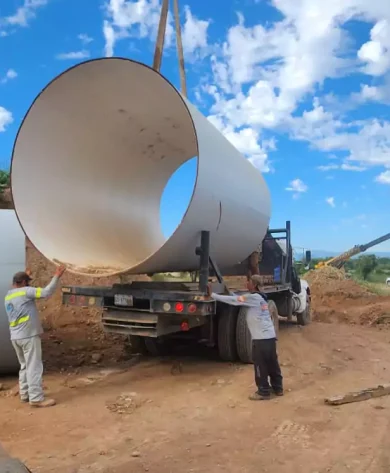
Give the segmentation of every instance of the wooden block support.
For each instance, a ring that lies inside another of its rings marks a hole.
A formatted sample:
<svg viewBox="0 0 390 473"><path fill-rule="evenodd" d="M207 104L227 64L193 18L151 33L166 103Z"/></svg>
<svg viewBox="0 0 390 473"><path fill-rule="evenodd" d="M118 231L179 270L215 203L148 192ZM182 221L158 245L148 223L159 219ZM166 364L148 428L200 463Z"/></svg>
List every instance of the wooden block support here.
<svg viewBox="0 0 390 473"><path fill-rule="evenodd" d="M362 390L332 397L328 398L324 400L326 404L336 406L344 404L363 401L384 396L390 394L390 384L383 384L376 387Z"/></svg>

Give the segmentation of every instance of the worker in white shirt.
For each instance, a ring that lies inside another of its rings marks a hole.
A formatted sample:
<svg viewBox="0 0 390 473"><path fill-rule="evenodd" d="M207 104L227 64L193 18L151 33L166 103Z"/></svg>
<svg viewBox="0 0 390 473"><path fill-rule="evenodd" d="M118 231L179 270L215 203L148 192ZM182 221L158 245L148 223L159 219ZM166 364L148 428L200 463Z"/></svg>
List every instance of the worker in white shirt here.
<svg viewBox="0 0 390 473"><path fill-rule="evenodd" d="M43 331L36 304L36 300L49 297L55 292L61 277L65 271L65 267L61 266L56 269L55 274L50 283L44 288L30 287L31 276L29 272L19 272L14 275L12 288L8 292L5 298L5 307L8 318L11 340L20 364L19 381L19 391L21 402L29 402L32 407L49 407L55 405L55 401L51 399L45 399L42 384L43 366L42 362L41 335Z"/></svg>
<svg viewBox="0 0 390 473"><path fill-rule="evenodd" d="M264 296L260 294L261 277L258 275L253 275L248 281L247 285L248 293L246 294L229 296L216 294L211 292L211 288L209 285L209 294L214 300L236 306L242 306L249 307L246 316L247 323L252 339L252 354L255 372L255 380L257 387L257 391L249 397L252 400L270 400L272 393L277 396L283 396L283 380L277 354L276 341L276 334L273 322L268 308L268 304Z"/></svg>

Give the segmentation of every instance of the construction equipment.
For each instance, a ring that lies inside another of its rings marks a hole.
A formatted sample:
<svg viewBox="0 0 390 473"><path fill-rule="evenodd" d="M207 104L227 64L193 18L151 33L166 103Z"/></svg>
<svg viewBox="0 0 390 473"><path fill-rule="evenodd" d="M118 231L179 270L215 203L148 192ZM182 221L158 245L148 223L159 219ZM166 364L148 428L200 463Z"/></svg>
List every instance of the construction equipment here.
<svg viewBox="0 0 390 473"><path fill-rule="evenodd" d="M315 265L316 269L322 268L327 266L331 266L336 268L341 269L348 260L354 256L366 251L366 250L379 244L390 239L390 233L389 233L382 236L363 245L356 245L349 250L341 254L326 261L322 261Z"/></svg>

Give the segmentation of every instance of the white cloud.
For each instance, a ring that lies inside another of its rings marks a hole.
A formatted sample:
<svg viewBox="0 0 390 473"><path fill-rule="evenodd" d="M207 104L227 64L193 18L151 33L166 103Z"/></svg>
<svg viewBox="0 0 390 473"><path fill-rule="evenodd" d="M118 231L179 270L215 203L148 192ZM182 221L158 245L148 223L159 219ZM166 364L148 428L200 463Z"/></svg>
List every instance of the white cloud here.
<svg viewBox="0 0 390 473"><path fill-rule="evenodd" d="M0 132L4 132L5 131L7 126L11 124L13 121L13 117L11 112L4 108L5 107L0 106Z"/></svg>
<svg viewBox="0 0 390 473"><path fill-rule="evenodd" d="M158 27L161 9L160 0L109 0L106 6L106 14L107 18L103 24L103 32L106 40L105 47L105 52L106 56L113 56L115 44L118 40L129 37L146 38L155 39ZM172 42L173 34L174 30L172 24L172 16L169 12L167 22L165 40L165 45L169 47Z"/></svg>
<svg viewBox="0 0 390 473"><path fill-rule="evenodd" d="M359 214L359 215L344 219L340 220L343 225L350 225L358 223L360 223L360 225L364 225L365 224L360 222L365 222L367 219L367 215L363 214Z"/></svg>
<svg viewBox="0 0 390 473"><path fill-rule="evenodd" d="M365 72L371 75L381 75L390 70L390 10L387 3L380 0L347 0L343 2L315 0L272 0L272 4L282 16L281 20L265 25L259 24L247 27L243 15L239 15L237 24L229 29L226 40L221 47L221 53L211 57L211 62L214 87L205 89L215 101L211 112L218 117L222 117L235 130L251 128L260 133L265 128L289 133L291 138L309 142L311 146L321 151L333 151L337 154L335 166L327 169L339 169L347 171L363 171L372 166L387 166L390 162L390 134L387 129L390 122L372 119L353 121L344 114L352 106L336 96L329 94L320 98L314 97L312 109L301 112L299 108L311 93L319 95L325 79L342 77L354 72ZM387 103L390 103L390 87L379 84L362 86L361 92L352 99L357 103L369 100L383 101L387 93ZM351 20L366 22L373 25L370 34L370 41L376 44L359 45L348 28Z"/></svg>
<svg viewBox="0 0 390 473"><path fill-rule="evenodd" d="M76 60L85 59L90 57L90 55L89 51L85 50L81 50L79 51L73 51L65 53L61 53L56 56L56 59L63 60Z"/></svg>
<svg viewBox="0 0 390 473"><path fill-rule="evenodd" d="M321 84L326 77L339 77L351 65L351 61L344 58L345 33L337 24L336 18L341 9L314 0L310 2L305 1L275 0L274 5L285 15L284 19L267 28L261 25L246 28L241 14L238 24L229 30L227 41L223 44L223 56L220 62L228 64L228 72L233 88L240 89L243 85L254 82L249 91L244 102L241 97L232 100L234 104L230 104L230 108L237 112L255 126L275 127L285 122L297 106L306 93L312 91L315 84Z"/></svg>
<svg viewBox="0 0 390 473"><path fill-rule="evenodd" d="M105 39L105 56L112 56L114 53L114 49L116 42L122 39L131 37L144 38L149 38L154 41L157 33L161 9L161 4L160 0L109 0L106 7L107 18L103 21L103 32ZM182 39L185 56L187 61L192 59L193 55L202 57L208 52L208 43L207 38L210 21L202 20L195 17L188 6L185 6L185 20L182 30ZM169 10L167 21L164 47L169 47L173 45L174 31L172 13Z"/></svg>
<svg viewBox="0 0 390 473"><path fill-rule="evenodd" d="M297 179L292 180L289 184L289 186L284 190L291 192L293 192L293 198L296 199L298 198L300 194L307 192L308 188L308 187L302 180L297 178Z"/></svg>
<svg viewBox="0 0 390 473"><path fill-rule="evenodd" d="M361 88L359 93L354 93L351 95L352 101L354 101L358 104L365 102L380 102L386 104L390 104L390 77L387 73L384 83L379 85L371 86L367 84L362 84Z"/></svg>
<svg viewBox="0 0 390 473"><path fill-rule="evenodd" d="M390 167L390 122L375 119L357 120L342 120L332 113L328 112L320 113L317 108L322 108L314 99L313 109L289 120L291 136L296 139L309 141L313 147L321 151L330 152L341 152L344 156L341 164L336 162L324 167L320 167L321 170L330 170L341 169L347 171L362 171L374 166ZM310 117L314 111L316 116L322 117L314 122Z"/></svg>
<svg viewBox="0 0 390 473"><path fill-rule="evenodd" d="M350 132L345 126L337 132L336 130L322 137L312 141L318 149L325 151L348 151L347 163L352 171L355 167L384 166L390 166L390 122L373 119L360 122L353 122L348 125L356 129Z"/></svg>
<svg viewBox="0 0 390 473"><path fill-rule="evenodd" d="M366 168L364 167L353 165L347 163L346 163L339 164L333 164L317 166L320 171L325 171L323 172L334 170L341 170L350 171L361 172L366 170Z"/></svg>
<svg viewBox="0 0 390 473"><path fill-rule="evenodd" d="M268 152L275 150L275 142L273 139L269 140L261 140L259 133L251 128L244 128L240 130L235 130L231 125L227 125L218 117L214 115L208 117L209 120L240 152L244 154L253 165L262 172L270 172L270 167L268 161Z"/></svg>
<svg viewBox="0 0 390 473"><path fill-rule="evenodd" d="M336 204L335 206L335 198L333 197L329 197L325 199L326 203L332 207L335 208Z"/></svg>
<svg viewBox="0 0 390 473"><path fill-rule="evenodd" d="M208 28L210 23L209 21L200 20L193 16L189 7L187 5L185 8L185 17L186 17L182 33L182 40L185 57L193 54L197 51L206 51L208 46L207 36L208 32Z"/></svg>
<svg viewBox="0 0 390 473"><path fill-rule="evenodd" d="M381 174L376 177L376 181L383 184L387 184L390 185L390 170L388 170L381 173Z"/></svg>
<svg viewBox="0 0 390 473"><path fill-rule="evenodd" d="M324 171L324 172L332 170L336 170L339 169L339 165L335 164L332 164L328 165L324 165L318 166L318 168L320 171Z"/></svg>
<svg viewBox="0 0 390 473"><path fill-rule="evenodd" d="M3 25L8 27L12 26L27 27L30 21L36 17L36 10L44 6L48 3L48 0L24 0L23 5L17 9L15 13L2 19L0 26L2 22Z"/></svg>
<svg viewBox="0 0 390 473"><path fill-rule="evenodd" d="M368 168L362 166L354 165L346 163L342 163L344 164L341 164L340 169L344 170L349 171L361 172L366 170Z"/></svg>
<svg viewBox="0 0 390 473"><path fill-rule="evenodd" d="M93 40L94 39L87 34L83 33L78 35L78 39L85 45L86 45L92 42Z"/></svg>
<svg viewBox="0 0 390 473"><path fill-rule="evenodd" d="M353 120L346 114L353 107L367 101L390 102L390 87L382 75L388 74L390 84L390 9L384 0L346 0L342 2L334 0L271 0L281 19L270 24L254 24L252 17L248 27L243 15L239 13L237 23L229 29L225 40L219 45L208 45L209 20L195 18L187 6L183 28L183 40L187 58L204 58L209 55L212 77L200 84L197 91L199 103L205 93L214 100L210 112L213 122L221 124L224 134L260 169L269 170L268 153L275 149L275 141L271 146L263 138L265 129L288 133L291 139L307 141L312 148L324 152L332 151L335 155L334 162L326 166L320 166L320 170L338 170L362 172L374 166L387 170L390 166L390 121L375 119ZM105 56L113 56L116 41L131 37L155 39L161 8L161 0L108 0L103 28L105 39ZM356 71L377 77L375 84L362 84L360 92L346 101L333 94L321 95L325 80L343 77ZM364 44L352 36L350 25L352 20L371 24L369 41ZM171 46L174 32L172 14L168 14L166 45ZM302 105L313 95L313 105L302 111Z"/></svg>
<svg viewBox="0 0 390 473"><path fill-rule="evenodd" d="M4 76L0 79L0 83L3 84L7 83L9 81L14 79L18 76L17 72L13 69L8 69Z"/></svg>
<svg viewBox="0 0 390 473"><path fill-rule="evenodd" d="M367 74L375 76L383 75L390 67L390 21L386 18L378 21L371 30L370 35L371 40L362 45L358 52L358 57L361 61L366 63L365 69L364 69Z"/></svg>
<svg viewBox="0 0 390 473"><path fill-rule="evenodd" d="M105 40L105 44L104 53L106 57L112 57L114 53L114 46L116 41L115 32L113 28L109 22L105 20L103 26L103 33Z"/></svg>

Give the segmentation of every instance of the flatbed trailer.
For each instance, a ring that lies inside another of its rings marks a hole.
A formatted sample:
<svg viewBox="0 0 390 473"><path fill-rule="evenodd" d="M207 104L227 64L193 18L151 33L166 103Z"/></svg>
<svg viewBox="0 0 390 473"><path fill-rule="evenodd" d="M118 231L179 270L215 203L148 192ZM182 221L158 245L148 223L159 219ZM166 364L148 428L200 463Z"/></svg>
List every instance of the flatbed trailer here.
<svg viewBox="0 0 390 473"><path fill-rule="evenodd" d="M211 283L213 292L221 294L228 294L246 292L241 282L245 281L248 267L246 261L237 265L224 277L210 255L210 232L202 231L199 247L193 249L199 257L199 267L192 282L184 281L137 281L126 284L115 284L111 287L103 286L63 286L63 304L82 307L98 308L102 309L102 323L105 331L126 335L134 351L139 352L147 352L154 355L164 354L175 339L193 339L212 347L217 347L221 358L227 361L251 362L251 344L250 335L246 325L246 308L233 307L216 301L207 296L207 285ZM291 222L287 222L285 228L269 230L263 241L259 269L264 281L261 291L267 297L271 314L277 331L280 317L292 319L295 315L298 323L304 325L310 322L310 289L306 281L300 280L294 269L291 242Z"/></svg>

